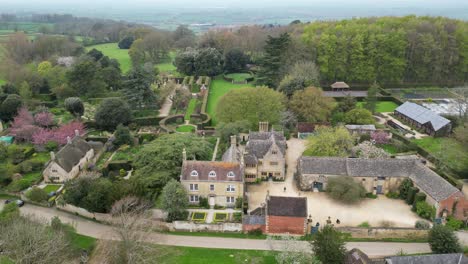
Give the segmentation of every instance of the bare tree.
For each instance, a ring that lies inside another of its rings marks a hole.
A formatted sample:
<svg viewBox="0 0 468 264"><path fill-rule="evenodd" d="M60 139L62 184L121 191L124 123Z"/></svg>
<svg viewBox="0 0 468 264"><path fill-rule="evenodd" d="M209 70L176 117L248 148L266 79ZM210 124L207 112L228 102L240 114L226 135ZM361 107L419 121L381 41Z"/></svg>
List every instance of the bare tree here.
<svg viewBox="0 0 468 264"><path fill-rule="evenodd" d="M460 118L467 120L468 118L468 87L458 87L460 88L455 88L451 89L451 92L456 95L456 98L454 99L455 103L455 107L458 112Z"/></svg>
<svg viewBox="0 0 468 264"><path fill-rule="evenodd" d="M101 263L117 263L122 264L145 263L151 263L154 258L150 253L154 250L154 246L145 242L146 231L152 230L152 223L149 217L149 213L150 203L137 197L125 197L114 204L111 210L112 220L116 236L114 241L103 241L99 247L101 254L105 256Z"/></svg>
<svg viewBox="0 0 468 264"><path fill-rule="evenodd" d="M39 264L44 264L65 263L71 256L69 241L64 232L56 231L52 230L46 221L36 219L33 221L23 217L17 217L12 221L0 224L0 248L6 256L10 257L15 263L22 264L28 264L32 263Z"/></svg>
<svg viewBox="0 0 468 264"><path fill-rule="evenodd" d="M273 250L280 252L274 256L278 264L320 264L321 262L317 260L315 256L314 257L310 249L306 243L301 240L300 242L298 238L291 236L286 235L281 237L279 240L268 236L268 243L272 251Z"/></svg>

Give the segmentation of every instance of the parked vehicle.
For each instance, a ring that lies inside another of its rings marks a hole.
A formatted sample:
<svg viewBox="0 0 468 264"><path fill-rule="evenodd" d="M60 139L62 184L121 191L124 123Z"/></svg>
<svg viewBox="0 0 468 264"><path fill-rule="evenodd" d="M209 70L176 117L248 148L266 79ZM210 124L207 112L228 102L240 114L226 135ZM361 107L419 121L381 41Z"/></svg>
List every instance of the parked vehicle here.
<svg viewBox="0 0 468 264"><path fill-rule="evenodd" d="M13 203L17 203L15 204L19 207L21 207L26 203L23 200L17 199L15 200L7 200L6 199L5 204Z"/></svg>

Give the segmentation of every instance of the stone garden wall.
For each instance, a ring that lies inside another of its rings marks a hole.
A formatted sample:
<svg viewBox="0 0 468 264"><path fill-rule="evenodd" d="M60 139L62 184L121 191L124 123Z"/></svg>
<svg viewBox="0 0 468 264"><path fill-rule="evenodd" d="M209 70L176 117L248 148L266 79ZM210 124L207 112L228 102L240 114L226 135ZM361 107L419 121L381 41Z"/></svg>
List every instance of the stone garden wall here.
<svg viewBox="0 0 468 264"><path fill-rule="evenodd" d="M242 224L238 223L228 223L206 224L198 224L193 222L185 221L174 221L173 224L173 228L178 231L200 231L223 232L242 232Z"/></svg>
<svg viewBox="0 0 468 264"><path fill-rule="evenodd" d="M354 238L369 238L373 239L394 238L398 238L419 239L423 239L427 238L428 234L428 230L411 228L369 228L347 227L338 227L337 230L344 233L348 233Z"/></svg>

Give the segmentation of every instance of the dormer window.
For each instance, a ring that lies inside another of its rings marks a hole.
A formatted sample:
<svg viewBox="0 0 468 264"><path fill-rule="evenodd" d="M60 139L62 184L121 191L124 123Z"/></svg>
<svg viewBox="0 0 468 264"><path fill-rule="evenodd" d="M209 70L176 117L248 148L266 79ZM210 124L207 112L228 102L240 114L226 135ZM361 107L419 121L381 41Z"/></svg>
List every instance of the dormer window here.
<svg viewBox="0 0 468 264"><path fill-rule="evenodd" d="M193 170L190 175L194 177L197 177L198 176L198 172L195 170Z"/></svg>
<svg viewBox="0 0 468 264"><path fill-rule="evenodd" d="M209 177L216 177L216 172L214 171L210 171L209 173Z"/></svg>
<svg viewBox="0 0 468 264"><path fill-rule="evenodd" d="M228 172L227 176L230 177L235 177L235 176L234 172L230 171L231 172Z"/></svg>

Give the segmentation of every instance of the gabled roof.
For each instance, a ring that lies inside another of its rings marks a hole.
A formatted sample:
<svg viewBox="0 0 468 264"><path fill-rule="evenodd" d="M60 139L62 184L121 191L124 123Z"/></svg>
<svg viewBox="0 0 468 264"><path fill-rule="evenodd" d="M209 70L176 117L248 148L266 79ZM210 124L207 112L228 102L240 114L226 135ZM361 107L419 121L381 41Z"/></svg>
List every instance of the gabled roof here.
<svg viewBox="0 0 468 264"><path fill-rule="evenodd" d="M332 84L331 83L331 88L340 88L338 89L350 88L348 84L344 82L336 82Z"/></svg>
<svg viewBox="0 0 468 264"><path fill-rule="evenodd" d="M257 160L263 158L273 145L277 146L283 155L285 155L286 147L286 140L282 132L272 131L274 132L251 132L249 135L249 140L245 148L246 154L244 159L247 164L256 164Z"/></svg>
<svg viewBox="0 0 468 264"><path fill-rule="evenodd" d="M71 141L71 143L67 143L55 156L55 162L67 172L70 172L74 166L76 166L79 162L86 154L92 147L84 140L79 136L75 136Z"/></svg>
<svg viewBox="0 0 468 264"><path fill-rule="evenodd" d="M389 257L385 259L388 264L468 264L468 259L461 253L455 253L453 254L436 254L430 255L408 256L397 256Z"/></svg>
<svg viewBox="0 0 468 264"><path fill-rule="evenodd" d="M460 191L436 173L427 167L418 160L410 159L373 159L351 158L329 157L303 157L298 160L298 173L303 174L319 174L358 177L408 177L425 192L430 196L437 201L445 200L452 195Z"/></svg>
<svg viewBox="0 0 468 264"><path fill-rule="evenodd" d="M267 214L271 216L280 216L301 217L307 217L307 197L289 197L271 196L267 198Z"/></svg>
<svg viewBox="0 0 468 264"><path fill-rule="evenodd" d="M210 161L202 161L188 160L183 162L182 170L181 175L181 180L190 181L222 181L243 182L243 172L240 164L236 162ZM216 177L210 177L209 174L212 170L216 173ZM229 172L234 172L234 177L228 177ZM197 172L198 176L192 176L193 171Z"/></svg>
<svg viewBox="0 0 468 264"><path fill-rule="evenodd" d="M227 162L236 162L240 163L241 161L241 153L237 146L232 144L230 146L223 155L222 157L222 161Z"/></svg>
<svg viewBox="0 0 468 264"><path fill-rule="evenodd" d="M450 120L447 119L428 109L418 104L407 101L403 104L396 108L395 111L404 115L420 124L425 124L429 122L433 126L434 131L437 131L450 123Z"/></svg>

